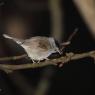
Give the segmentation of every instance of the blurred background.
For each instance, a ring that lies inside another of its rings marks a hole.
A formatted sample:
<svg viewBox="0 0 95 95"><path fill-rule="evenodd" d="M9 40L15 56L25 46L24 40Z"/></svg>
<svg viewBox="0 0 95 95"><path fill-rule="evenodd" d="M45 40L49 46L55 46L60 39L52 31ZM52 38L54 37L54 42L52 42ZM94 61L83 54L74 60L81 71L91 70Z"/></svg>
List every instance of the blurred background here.
<svg viewBox="0 0 95 95"><path fill-rule="evenodd" d="M77 27L78 31L77 33L73 38L71 44L65 48L64 53L69 52L80 53L95 50L95 0L0 0L0 58L4 57L8 57L12 56L21 55L26 53L22 47L21 47L13 41L8 39L6 39L1 35L5 33L17 38L27 39L28 38L35 36L48 36L46 37L52 36L61 43L61 42L65 42L68 38L74 31ZM0 73L0 95L83 95L92 95L92 93L95 93L94 89L95 85L94 83L95 77L94 78L95 73L94 60L90 58L85 58L78 60L69 62L68 64L63 64L65 65L61 68L52 66L50 66L39 68L23 70L16 71L10 74L7 74L1 70ZM26 64L30 61L24 58L19 60L13 61L0 61L0 64Z"/></svg>

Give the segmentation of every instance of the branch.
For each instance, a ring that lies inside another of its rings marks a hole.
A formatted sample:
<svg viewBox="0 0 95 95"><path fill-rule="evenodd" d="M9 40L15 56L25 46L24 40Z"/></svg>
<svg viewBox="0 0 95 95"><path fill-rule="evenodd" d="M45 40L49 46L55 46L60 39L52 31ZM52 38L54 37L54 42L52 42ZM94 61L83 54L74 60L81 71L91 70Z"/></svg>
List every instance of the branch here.
<svg viewBox="0 0 95 95"><path fill-rule="evenodd" d="M92 34L94 37L95 39L95 0L73 0L80 13L83 17L86 23L90 29L91 30Z"/></svg>
<svg viewBox="0 0 95 95"><path fill-rule="evenodd" d="M24 54L22 55L9 57L2 57L1 56L0 61L5 61L16 60L21 59L29 56L26 55L28 54Z"/></svg>
<svg viewBox="0 0 95 95"><path fill-rule="evenodd" d="M43 62L41 62L38 64L39 63L31 64L33 63L24 64L16 65L4 64L0 64L0 69L8 73L13 72L11 71L25 69L34 68L43 67L49 65L59 65L57 64L62 63L63 64L68 62L72 60L77 60L82 58L89 57L95 58L95 51L91 51L89 52L77 54L75 54L71 52L72 53L67 53L66 56L63 56L59 58L47 60Z"/></svg>

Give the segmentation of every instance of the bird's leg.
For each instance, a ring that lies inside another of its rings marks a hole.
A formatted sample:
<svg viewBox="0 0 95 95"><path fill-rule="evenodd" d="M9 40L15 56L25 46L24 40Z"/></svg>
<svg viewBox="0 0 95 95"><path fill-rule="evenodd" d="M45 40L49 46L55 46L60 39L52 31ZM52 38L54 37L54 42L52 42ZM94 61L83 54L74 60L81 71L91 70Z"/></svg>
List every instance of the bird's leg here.
<svg viewBox="0 0 95 95"><path fill-rule="evenodd" d="M45 60L49 60L49 58L45 58Z"/></svg>
<svg viewBox="0 0 95 95"><path fill-rule="evenodd" d="M37 63L39 64L41 60L38 60Z"/></svg>
<svg viewBox="0 0 95 95"><path fill-rule="evenodd" d="M36 63L32 58L33 65L35 63Z"/></svg>

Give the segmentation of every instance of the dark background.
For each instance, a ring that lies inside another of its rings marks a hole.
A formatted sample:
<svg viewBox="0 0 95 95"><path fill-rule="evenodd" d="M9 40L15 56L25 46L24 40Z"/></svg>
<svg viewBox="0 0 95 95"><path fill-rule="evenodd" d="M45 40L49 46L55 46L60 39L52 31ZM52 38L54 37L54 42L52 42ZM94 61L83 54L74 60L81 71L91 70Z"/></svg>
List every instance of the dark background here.
<svg viewBox="0 0 95 95"><path fill-rule="evenodd" d="M22 92L13 80L18 80L19 82L20 78L18 77L18 73L24 77L24 80L26 80L28 84L34 88L36 88L38 84L42 74L45 69L52 68L54 71L52 75L50 77L50 86L48 91L46 95L90 95L95 94L94 87L95 86L94 84L95 76L94 78L95 73L94 60L90 58L86 58L75 61L72 61L67 64L65 64L62 68L50 66L45 67L41 68L16 71L11 74L8 75L2 71L0 71L0 87L2 90L0 91L0 95L31 95L29 94L23 94L23 90ZM29 9L25 9L27 10L23 12L23 9L18 8L15 3L14 0L4 0L5 4L4 5L0 7L1 20L0 24L1 26L0 37L0 57L16 55L23 54L24 52L24 50L20 47L16 45L15 44L15 43L9 40L9 44L6 43L6 39L3 38L2 35L4 32L2 29L2 18L3 18L10 14L15 14L15 12L20 14L24 16L29 22L29 23L31 30L31 31L27 32L27 38L30 37L31 37L31 32L32 30L32 36L40 35L41 36L49 36L51 27L50 15L49 11L47 7L47 0L23 0L26 2L31 2L35 1L40 4L41 1L42 3L43 1L44 5L40 11L39 8L36 10L29 11ZM66 10L65 11L64 15L63 26L65 23L65 31L64 40L63 38L64 42L74 30L76 28L80 29L79 30L78 32L72 40L72 42L65 50L65 52L69 52L71 51L77 53L88 52L86 51L94 50L95 48L95 42L91 35L89 30L74 4L73 4L72 0L62 0L62 9ZM11 62L12 64L19 63L27 63L27 61L23 59L15 62ZM5 64L7 62L0 62L1 64ZM6 52L4 55L2 52L2 51ZM25 87L23 87L27 90L29 88ZM11 46L9 45L12 44ZM17 74L17 78L16 76Z"/></svg>

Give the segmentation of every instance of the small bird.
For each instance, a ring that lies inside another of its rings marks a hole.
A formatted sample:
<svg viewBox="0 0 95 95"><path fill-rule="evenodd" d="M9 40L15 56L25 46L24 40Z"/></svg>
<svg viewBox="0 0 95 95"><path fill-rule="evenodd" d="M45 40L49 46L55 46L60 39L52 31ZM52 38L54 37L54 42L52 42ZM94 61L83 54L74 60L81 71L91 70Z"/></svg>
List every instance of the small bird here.
<svg viewBox="0 0 95 95"><path fill-rule="evenodd" d="M41 60L48 59L49 56L54 53L58 53L61 54L61 52L55 41L56 40L52 37L46 37L38 36L32 37L29 39L24 40L12 37L6 34L3 34L4 37L7 38L11 39L21 46L21 48L22 46L30 58L33 62L34 64L36 59L37 62L38 60L38 64Z"/></svg>

